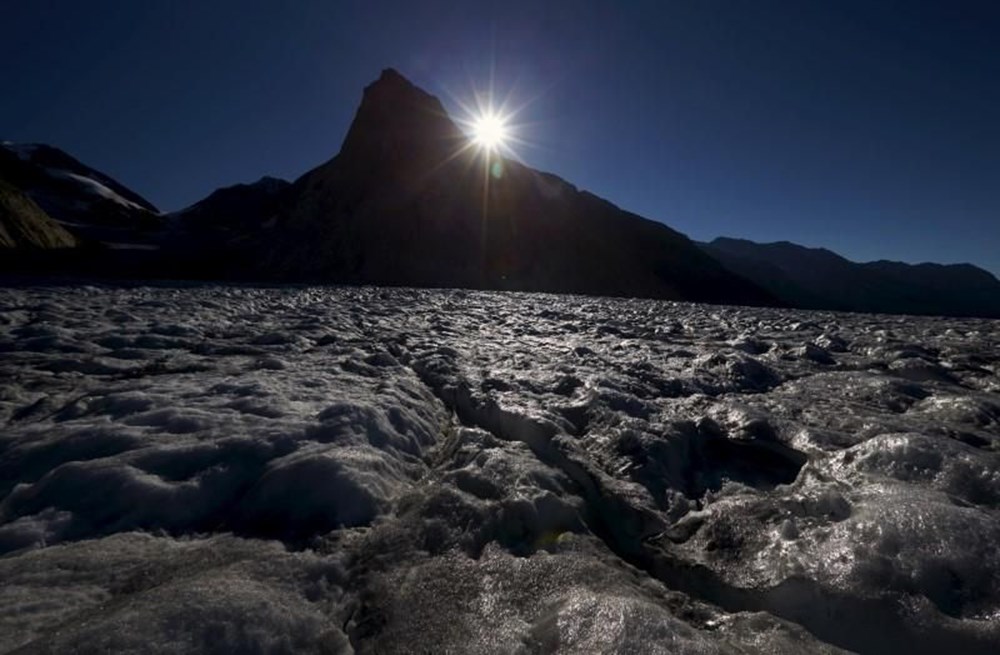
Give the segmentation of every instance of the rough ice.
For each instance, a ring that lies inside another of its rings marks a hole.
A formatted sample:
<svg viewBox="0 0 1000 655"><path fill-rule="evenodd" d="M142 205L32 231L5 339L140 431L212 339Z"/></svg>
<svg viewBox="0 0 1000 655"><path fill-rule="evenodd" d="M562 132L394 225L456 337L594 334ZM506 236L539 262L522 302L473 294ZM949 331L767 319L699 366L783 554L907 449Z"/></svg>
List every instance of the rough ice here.
<svg viewBox="0 0 1000 655"><path fill-rule="evenodd" d="M0 292L0 652L386 652L605 653L996 652L1000 646L1000 325L997 321L861 315L549 295L366 288L161 287L19 287Z"/></svg>

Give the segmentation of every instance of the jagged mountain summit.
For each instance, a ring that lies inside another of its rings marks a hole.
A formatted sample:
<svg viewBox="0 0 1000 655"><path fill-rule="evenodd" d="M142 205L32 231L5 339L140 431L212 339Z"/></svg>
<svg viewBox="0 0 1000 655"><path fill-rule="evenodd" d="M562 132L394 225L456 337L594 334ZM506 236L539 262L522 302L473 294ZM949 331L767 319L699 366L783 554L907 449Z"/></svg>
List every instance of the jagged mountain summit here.
<svg viewBox="0 0 1000 655"><path fill-rule="evenodd" d="M914 265L887 261L856 263L826 249L810 248L787 242L761 243L740 239L720 238L701 245L703 249L732 271L753 281L789 305L809 309L829 309L850 311L992 317L1000 317L1000 281L989 272L969 264L944 265L927 263Z"/></svg>
<svg viewBox="0 0 1000 655"><path fill-rule="evenodd" d="M436 99L389 68L367 89L338 155L296 181L277 223L259 240L258 275L293 280L305 279L392 285L524 290L651 297L745 304L772 304L770 295L719 265L681 234L660 223L631 214L556 177L504 158L469 147L469 140Z"/></svg>

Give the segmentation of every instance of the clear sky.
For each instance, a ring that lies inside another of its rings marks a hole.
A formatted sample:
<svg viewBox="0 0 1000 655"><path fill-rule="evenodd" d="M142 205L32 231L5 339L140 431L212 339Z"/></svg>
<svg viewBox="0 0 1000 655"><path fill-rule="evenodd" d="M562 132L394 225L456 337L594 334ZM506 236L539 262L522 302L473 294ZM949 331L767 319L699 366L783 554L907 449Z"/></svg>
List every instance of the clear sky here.
<svg viewBox="0 0 1000 655"><path fill-rule="evenodd" d="M179 209L222 186L273 175L292 179L337 153L365 86L390 66L441 98L450 112L490 85L517 107L522 159L632 211L664 222L698 240L723 235L828 247L856 260L969 261L1000 274L1000 2L854 0L538 2L446 2L322 0L30 0L0 0L0 139L51 143L119 179L164 210Z"/></svg>

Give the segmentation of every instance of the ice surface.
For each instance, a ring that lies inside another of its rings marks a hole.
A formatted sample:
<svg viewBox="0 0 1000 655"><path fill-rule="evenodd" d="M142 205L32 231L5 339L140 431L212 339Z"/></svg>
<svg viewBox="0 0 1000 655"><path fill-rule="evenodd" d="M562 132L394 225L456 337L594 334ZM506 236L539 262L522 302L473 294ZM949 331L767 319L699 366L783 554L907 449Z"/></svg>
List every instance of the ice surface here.
<svg viewBox="0 0 1000 655"><path fill-rule="evenodd" d="M994 321L873 316L543 295L388 289L52 286L0 288L0 652L362 652L605 653L996 652L1000 647L1000 323Z"/></svg>

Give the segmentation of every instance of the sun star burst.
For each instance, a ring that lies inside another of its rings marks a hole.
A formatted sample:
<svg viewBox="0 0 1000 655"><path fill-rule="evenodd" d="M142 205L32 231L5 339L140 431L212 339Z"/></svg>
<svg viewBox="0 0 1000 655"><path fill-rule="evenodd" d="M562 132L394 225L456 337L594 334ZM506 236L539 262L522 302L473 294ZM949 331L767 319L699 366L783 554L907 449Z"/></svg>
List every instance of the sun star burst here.
<svg viewBox="0 0 1000 655"><path fill-rule="evenodd" d="M475 120L472 125L472 134L474 142L485 150L490 151L496 150L504 146L508 137L508 130L506 122L502 116L492 113L484 113Z"/></svg>

